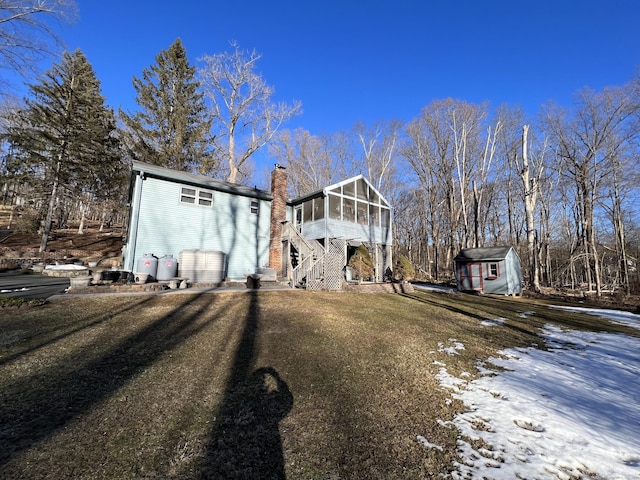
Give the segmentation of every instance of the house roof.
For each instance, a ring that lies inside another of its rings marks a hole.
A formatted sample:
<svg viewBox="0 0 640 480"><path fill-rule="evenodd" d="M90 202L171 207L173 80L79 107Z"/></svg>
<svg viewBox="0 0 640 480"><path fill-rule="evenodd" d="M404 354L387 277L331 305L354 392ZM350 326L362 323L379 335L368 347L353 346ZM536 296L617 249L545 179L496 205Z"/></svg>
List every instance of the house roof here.
<svg viewBox="0 0 640 480"><path fill-rule="evenodd" d="M510 246L499 246L495 247L471 248L462 249L454 259L456 261L484 261L501 260L505 259L512 247Z"/></svg>
<svg viewBox="0 0 640 480"><path fill-rule="evenodd" d="M238 195L271 201L274 197L271 193L258 189L219 180L209 177L171 169L138 161L133 161L132 168L132 172L137 172L144 175L156 178L160 178L176 182L223 192Z"/></svg>
<svg viewBox="0 0 640 480"><path fill-rule="evenodd" d="M317 197L326 196L328 192L346 184L359 180L363 180L369 187L372 190L379 196L381 202L387 207L391 208L390 204L378 190L361 174L358 175L328 186L327 186L320 190L315 191L289 201L291 205L303 203L303 202Z"/></svg>

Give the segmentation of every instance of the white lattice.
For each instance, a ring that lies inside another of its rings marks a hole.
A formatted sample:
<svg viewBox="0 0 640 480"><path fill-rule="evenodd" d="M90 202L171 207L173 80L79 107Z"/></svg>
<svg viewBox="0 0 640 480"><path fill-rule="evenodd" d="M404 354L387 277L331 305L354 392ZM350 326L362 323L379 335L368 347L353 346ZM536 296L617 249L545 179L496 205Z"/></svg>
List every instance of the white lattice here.
<svg viewBox="0 0 640 480"><path fill-rule="evenodd" d="M341 290L344 276L344 267L346 263L346 250L344 240L332 239L327 246L327 253L325 257L325 288L328 290Z"/></svg>

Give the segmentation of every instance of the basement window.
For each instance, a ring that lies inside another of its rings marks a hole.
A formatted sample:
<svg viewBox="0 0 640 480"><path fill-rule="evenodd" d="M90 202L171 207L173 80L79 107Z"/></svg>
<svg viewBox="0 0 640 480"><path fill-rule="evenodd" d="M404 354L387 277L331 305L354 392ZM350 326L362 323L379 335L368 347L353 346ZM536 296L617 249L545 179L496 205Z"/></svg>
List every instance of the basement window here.
<svg viewBox="0 0 640 480"><path fill-rule="evenodd" d="M213 201L213 193L209 191L203 190L198 189L190 187L181 187L181 194L180 199L181 203L185 203L194 205L198 205L208 207L212 207Z"/></svg>

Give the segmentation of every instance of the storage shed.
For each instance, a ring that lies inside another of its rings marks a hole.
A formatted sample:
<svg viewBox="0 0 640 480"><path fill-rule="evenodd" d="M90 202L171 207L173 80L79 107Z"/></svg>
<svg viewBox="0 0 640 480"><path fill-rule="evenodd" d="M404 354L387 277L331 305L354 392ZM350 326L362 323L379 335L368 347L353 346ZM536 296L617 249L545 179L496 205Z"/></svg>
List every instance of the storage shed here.
<svg viewBox="0 0 640 480"><path fill-rule="evenodd" d="M522 278L520 258L515 250L509 246L498 246L500 247L469 248L461 250L455 258L455 271L458 291L476 291L482 293L513 295L520 295L522 291Z"/></svg>

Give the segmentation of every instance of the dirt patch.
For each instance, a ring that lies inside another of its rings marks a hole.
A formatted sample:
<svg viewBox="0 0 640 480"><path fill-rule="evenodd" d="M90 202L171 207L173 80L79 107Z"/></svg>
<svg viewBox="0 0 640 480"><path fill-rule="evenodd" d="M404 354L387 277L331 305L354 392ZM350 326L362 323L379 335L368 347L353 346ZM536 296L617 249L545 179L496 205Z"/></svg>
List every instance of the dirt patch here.
<svg viewBox="0 0 640 480"><path fill-rule="evenodd" d="M91 226L82 234L78 234L76 229L62 229L54 230L50 236L44 256L39 253L40 237L35 234L28 234L4 229L0 230L0 256L6 259L41 259L47 261L69 261L80 260L84 262L97 261L102 266L110 266L114 263L119 264L122 256L123 238L122 229L104 229L100 231L98 226Z"/></svg>

